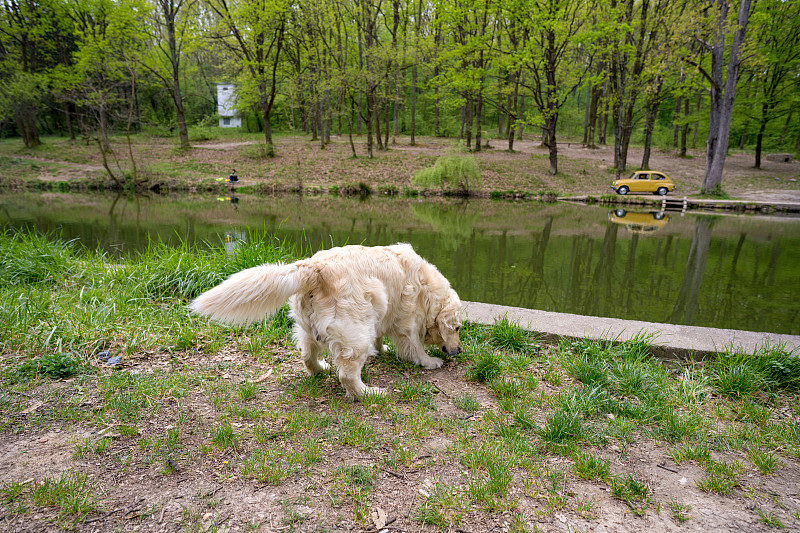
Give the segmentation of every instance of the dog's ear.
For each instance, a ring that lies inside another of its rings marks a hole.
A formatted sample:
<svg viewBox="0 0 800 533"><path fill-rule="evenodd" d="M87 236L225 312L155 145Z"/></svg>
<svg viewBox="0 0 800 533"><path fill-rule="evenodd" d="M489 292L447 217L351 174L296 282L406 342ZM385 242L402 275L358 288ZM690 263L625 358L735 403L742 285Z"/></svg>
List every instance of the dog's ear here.
<svg viewBox="0 0 800 533"><path fill-rule="evenodd" d="M461 303L457 294L453 289L449 289L447 298L442 302L440 302L440 308L435 319L435 322L446 328L455 329L461 321Z"/></svg>
<svg viewBox="0 0 800 533"><path fill-rule="evenodd" d="M436 326L442 307L442 301L435 301L430 303L426 311L425 320L425 325L426 329L430 329Z"/></svg>

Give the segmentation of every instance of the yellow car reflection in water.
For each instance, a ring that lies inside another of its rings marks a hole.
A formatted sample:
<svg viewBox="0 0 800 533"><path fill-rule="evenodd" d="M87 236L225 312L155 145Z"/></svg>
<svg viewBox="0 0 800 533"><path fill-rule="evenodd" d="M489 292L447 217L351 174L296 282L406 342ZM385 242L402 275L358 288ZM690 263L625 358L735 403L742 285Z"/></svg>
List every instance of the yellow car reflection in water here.
<svg viewBox="0 0 800 533"><path fill-rule="evenodd" d="M630 231L640 233L644 233L658 231L668 224L670 219L669 215L663 212L649 212L645 213L633 212L628 212L623 209L616 209L609 212L609 219L611 222L624 225Z"/></svg>

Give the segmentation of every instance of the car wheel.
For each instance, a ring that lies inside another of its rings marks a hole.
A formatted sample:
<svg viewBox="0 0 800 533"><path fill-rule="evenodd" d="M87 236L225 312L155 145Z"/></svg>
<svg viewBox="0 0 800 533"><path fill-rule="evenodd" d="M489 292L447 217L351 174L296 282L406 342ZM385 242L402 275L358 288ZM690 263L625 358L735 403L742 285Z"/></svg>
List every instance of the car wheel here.
<svg viewBox="0 0 800 533"><path fill-rule="evenodd" d="M657 194L662 196L666 195L668 191L666 187L659 187L656 192Z"/></svg>
<svg viewBox="0 0 800 533"><path fill-rule="evenodd" d="M653 215L656 220L662 220L664 217L665 216L663 212L656 212L658 213L654 213Z"/></svg>
<svg viewBox="0 0 800 533"><path fill-rule="evenodd" d="M616 209L615 211L615 215L618 217L623 217L626 215L626 211L623 209Z"/></svg>
<svg viewBox="0 0 800 533"><path fill-rule="evenodd" d="M629 192L629 188L626 186L621 186L617 191L617 193L621 195L625 195Z"/></svg>

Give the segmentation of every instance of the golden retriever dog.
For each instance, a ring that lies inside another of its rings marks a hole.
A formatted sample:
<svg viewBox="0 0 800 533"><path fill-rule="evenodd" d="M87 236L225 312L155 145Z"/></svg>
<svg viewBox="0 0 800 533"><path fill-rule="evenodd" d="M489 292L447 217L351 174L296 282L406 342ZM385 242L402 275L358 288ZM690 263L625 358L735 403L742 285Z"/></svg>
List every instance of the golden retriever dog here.
<svg viewBox="0 0 800 533"><path fill-rule="evenodd" d="M365 386L361 378L362 368L368 358L384 352L383 340L386 335L393 342L399 357L428 369L440 368L444 360L426 354L424 344L436 345L451 356L462 352L458 331L461 325L461 303L457 294L437 268L418 255L408 243L377 247L345 246L321 251L309 258L288 264L266 264L238 272L222 283L197 297L189 306L192 311L226 323L247 324L273 314L288 299L294 324L294 337L308 372L313 375L330 368L321 357L325 349L330 353L341 384L350 398L359 399L366 394L385 395L385 389Z"/></svg>

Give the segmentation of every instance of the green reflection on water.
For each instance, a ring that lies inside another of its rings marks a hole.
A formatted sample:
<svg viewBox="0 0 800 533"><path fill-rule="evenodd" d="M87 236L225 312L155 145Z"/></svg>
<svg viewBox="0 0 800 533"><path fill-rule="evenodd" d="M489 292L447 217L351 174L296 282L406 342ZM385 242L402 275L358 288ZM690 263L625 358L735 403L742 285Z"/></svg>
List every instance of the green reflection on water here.
<svg viewBox="0 0 800 533"><path fill-rule="evenodd" d="M173 243L234 241L247 234L247 229L268 231L313 250L334 245L409 242L448 277L462 299L553 311L649 321L794 334L800 333L800 219L746 216L717 216L669 213L660 220L649 213L616 213L606 208L579 205L407 199L377 197L363 200L330 196L232 197L188 196L133 198L98 195L24 193L0 196L0 217L6 227L32 226L44 231L59 231L64 239L77 238L89 247L99 246L113 254L142 250L151 238Z"/></svg>

